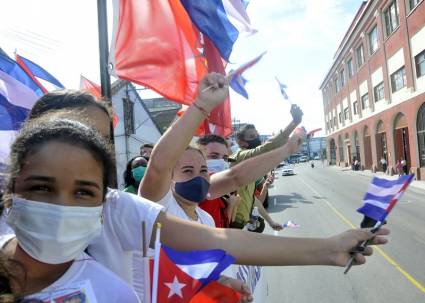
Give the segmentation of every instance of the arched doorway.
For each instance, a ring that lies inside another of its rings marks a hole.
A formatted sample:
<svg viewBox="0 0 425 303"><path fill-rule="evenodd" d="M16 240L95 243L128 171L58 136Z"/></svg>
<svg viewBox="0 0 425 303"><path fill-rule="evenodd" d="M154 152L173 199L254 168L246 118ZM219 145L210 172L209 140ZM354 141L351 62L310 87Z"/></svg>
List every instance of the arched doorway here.
<svg viewBox="0 0 425 303"><path fill-rule="evenodd" d="M346 132L344 141L345 145L346 148L345 148L347 155L347 162L349 165L352 161L351 149L351 145L350 138L348 132L347 134Z"/></svg>
<svg viewBox="0 0 425 303"><path fill-rule="evenodd" d="M365 126L363 130L364 151L365 155L364 164L365 169L372 169L372 164L373 166L372 159L371 138L369 131L368 126Z"/></svg>
<svg viewBox="0 0 425 303"><path fill-rule="evenodd" d="M425 167L425 103L423 103L420 108L418 112L417 121L417 127L418 147L418 151L420 167Z"/></svg>
<svg viewBox="0 0 425 303"><path fill-rule="evenodd" d="M360 149L360 143L358 133L356 129L354 132L353 139L353 140L355 147L354 154L353 154L352 158L354 161L354 157L360 162L361 162Z"/></svg>
<svg viewBox="0 0 425 303"><path fill-rule="evenodd" d="M330 141L330 165L335 165L336 163L336 146L335 141L336 140L332 139Z"/></svg>
<svg viewBox="0 0 425 303"><path fill-rule="evenodd" d="M388 158L387 139L384 124L381 119L377 125L375 139L376 142L377 160L380 166L381 161L380 161L383 157L388 163Z"/></svg>
<svg viewBox="0 0 425 303"><path fill-rule="evenodd" d="M395 119L394 124L394 139L395 157L396 161L402 160L402 159L406 160L407 166L409 170L411 164L410 153L409 138L408 125L406 116L402 113L398 113Z"/></svg>
<svg viewBox="0 0 425 303"><path fill-rule="evenodd" d="M339 157L339 161L342 162L344 161L344 148L343 141L341 135L339 135L338 138L338 145Z"/></svg>

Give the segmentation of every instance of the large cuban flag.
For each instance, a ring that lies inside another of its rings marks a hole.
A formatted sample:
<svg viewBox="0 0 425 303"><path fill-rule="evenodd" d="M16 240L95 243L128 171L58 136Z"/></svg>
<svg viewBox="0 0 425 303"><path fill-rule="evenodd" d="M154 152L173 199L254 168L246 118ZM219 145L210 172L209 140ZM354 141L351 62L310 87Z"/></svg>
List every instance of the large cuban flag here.
<svg viewBox="0 0 425 303"><path fill-rule="evenodd" d="M209 37L219 51L223 59L229 62L229 58L232 51L233 45L241 33L252 34L256 32L251 26L250 21L245 9L245 4L240 0L210 0L206 1L192 0L181 0L181 1L192 21L202 33Z"/></svg>
<svg viewBox="0 0 425 303"><path fill-rule="evenodd" d="M27 116L29 111L38 98L35 92L7 74L0 70L0 150L0 163L5 163L8 157L10 144L13 140L17 132Z"/></svg>
<svg viewBox="0 0 425 303"><path fill-rule="evenodd" d="M363 200L365 204L360 208L357 211L379 222L383 222L409 185L415 175L411 175L404 175L395 180L391 180L375 177L373 178L368 190Z"/></svg>

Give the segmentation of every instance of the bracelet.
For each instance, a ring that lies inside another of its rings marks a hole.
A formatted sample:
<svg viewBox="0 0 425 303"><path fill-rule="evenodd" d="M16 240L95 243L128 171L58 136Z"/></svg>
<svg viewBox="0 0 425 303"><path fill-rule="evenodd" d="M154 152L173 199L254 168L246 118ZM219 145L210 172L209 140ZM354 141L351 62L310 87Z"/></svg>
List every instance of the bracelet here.
<svg viewBox="0 0 425 303"><path fill-rule="evenodd" d="M209 116L209 112L204 109L204 108L200 106L195 102L193 103L194 107L195 107L203 113L204 115Z"/></svg>

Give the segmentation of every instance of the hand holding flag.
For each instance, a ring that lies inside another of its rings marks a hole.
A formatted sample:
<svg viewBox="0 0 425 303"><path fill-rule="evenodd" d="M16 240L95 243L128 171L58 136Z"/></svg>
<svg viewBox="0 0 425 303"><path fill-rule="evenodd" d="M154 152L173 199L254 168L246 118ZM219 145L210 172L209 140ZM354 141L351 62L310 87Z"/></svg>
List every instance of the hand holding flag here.
<svg viewBox="0 0 425 303"><path fill-rule="evenodd" d="M364 198L364 205L360 208L357 211L377 221L374 227L371 231L373 233L377 233L385 220L413 179L414 175L409 175L401 176L395 180L391 180L374 177ZM363 241L360 246L356 247L363 250L371 243L371 239ZM349 261L344 272L345 275L354 263L354 256Z"/></svg>
<svg viewBox="0 0 425 303"><path fill-rule="evenodd" d="M284 228L294 228L301 227L299 226L301 225L297 224L291 220L289 220L281 226Z"/></svg>

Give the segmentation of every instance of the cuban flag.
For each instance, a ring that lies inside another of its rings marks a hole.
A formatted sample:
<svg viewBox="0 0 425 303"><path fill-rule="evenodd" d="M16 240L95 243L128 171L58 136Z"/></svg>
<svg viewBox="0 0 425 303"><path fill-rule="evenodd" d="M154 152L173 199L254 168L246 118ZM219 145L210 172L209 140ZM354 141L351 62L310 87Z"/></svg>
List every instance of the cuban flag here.
<svg viewBox="0 0 425 303"><path fill-rule="evenodd" d="M232 51L233 45L241 33L250 35L257 31L251 27L250 21L245 9L245 4L240 0L210 0L206 1L192 0L181 0L182 4L190 17L192 21L203 34L210 38L220 53L223 59L228 61Z"/></svg>
<svg viewBox="0 0 425 303"><path fill-rule="evenodd" d="M291 220L288 221L281 226L284 228L294 228L301 227L299 226L301 225L297 224Z"/></svg>
<svg viewBox="0 0 425 303"><path fill-rule="evenodd" d="M274 78L277 80L277 81L279 85L280 91L285 100L289 100L289 96L287 94L285 90L288 87L285 84L281 83L277 77Z"/></svg>
<svg viewBox="0 0 425 303"><path fill-rule="evenodd" d="M237 75L233 77L230 83L230 86L233 90L247 99L249 99L248 96L248 94L246 90L245 85L248 81L241 75Z"/></svg>
<svg viewBox="0 0 425 303"><path fill-rule="evenodd" d="M161 302L177 303L188 302L205 286L218 279L223 271L229 266L234 263L235 259L222 250L193 251L187 252L179 252L161 244L161 248L159 260L159 266L157 302Z"/></svg>
<svg viewBox="0 0 425 303"><path fill-rule="evenodd" d="M17 132L26 118L30 110L38 98L35 92L23 84L6 73L0 70L0 151L0 163L5 163L9 153L9 148Z"/></svg>
<svg viewBox="0 0 425 303"><path fill-rule="evenodd" d="M36 82L26 73L24 69L20 66L12 59L0 48L0 71L2 71L23 84L28 87L35 92L36 95L40 97L44 95L44 91L37 82Z"/></svg>
<svg viewBox="0 0 425 303"><path fill-rule="evenodd" d="M363 199L364 205L356 211L379 222L383 222L409 185L415 176L413 175L404 175L395 180L391 180L375 177L373 178L368 190Z"/></svg>
<svg viewBox="0 0 425 303"><path fill-rule="evenodd" d="M45 87L40 81L41 80L46 82L50 85L53 86L52 89L65 88L59 81L43 68L30 60L23 57L17 54L16 55L16 61L19 66L29 75L34 82L38 84L38 86L42 89L45 94L49 91Z"/></svg>

